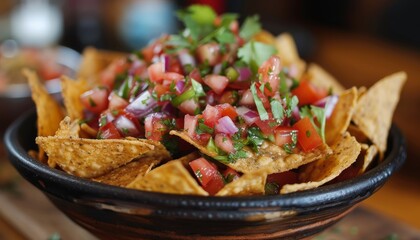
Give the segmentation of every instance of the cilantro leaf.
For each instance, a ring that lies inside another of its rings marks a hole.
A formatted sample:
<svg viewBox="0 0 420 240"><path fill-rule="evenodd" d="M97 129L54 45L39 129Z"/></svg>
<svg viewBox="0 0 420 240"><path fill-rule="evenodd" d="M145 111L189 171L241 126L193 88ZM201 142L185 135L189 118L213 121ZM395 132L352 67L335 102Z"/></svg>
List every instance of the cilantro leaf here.
<svg viewBox="0 0 420 240"><path fill-rule="evenodd" d="M199 97L206 96L206 95L203 89L203 86L198 82L193 79L191 79L192 87L195 93L195 97Z"/></svg>
<svg viewBox="0 0 420 240"><path fill-rule="evenodd" d="M265 138L259 128L255 127L250 127L247 131L248 135L247 138L248 146L249 144L254 151L254 152L258 152L258 147L262 145L265 139Z"/></svg>
<svg viewBox="0 0 420 240"><path fill-rule="evenodd" d="M325 108L315 107L317 106L311 106L311 109L313 114L316 118L319 124L320 124L320 128L318 129L317 129L324 143L325 143L325 131L326 119Z"/></svg>
<svg viewBox="0 0 420 240"><path fill-rule="evenodd" d="M257 94L257 90L255 86L255 82L254 84L253 82L250 88L255 103L261 120L268 120L269 118L268 114L266 110L263 105L262 101L261 100L258 96Z"/></svg>
<svg viewBox="0 0 420 240"><path fill-rule="evenodd" d="M261 31L261 25L259 21L259 17L258 15L254 15L246 18L241 28L239 33L240 37L241 37L246 40L250 40L255 34Z"/></svg>
<svg viewBox="0 0 420 240"><path fill-rule="evenodd" d="M250 41L247 43L238 50L238 56L239 58L250 66L252 71L255 73L258 71L259 66L260 66L270 57L277 52L275 48L273 46L258 42L252 41Z"/></svg>
<svg viewBox="0 0 420 240"><path fill-rule="evenodd" d="M284 111L283 106L279 100L273 98L270 102L271 108L273 115L273 117L281 123L282 120L284 115L283 113Z"/></svg>
<svg viewBox="0 0 420 240"><path fill-rule="evenodd" d="M286 95L285 102L286 100L286 103L285 114L287 118L290 118L292 115L293 110L296 108L299 102L297 96L290 97L290 95Z"/></svg>

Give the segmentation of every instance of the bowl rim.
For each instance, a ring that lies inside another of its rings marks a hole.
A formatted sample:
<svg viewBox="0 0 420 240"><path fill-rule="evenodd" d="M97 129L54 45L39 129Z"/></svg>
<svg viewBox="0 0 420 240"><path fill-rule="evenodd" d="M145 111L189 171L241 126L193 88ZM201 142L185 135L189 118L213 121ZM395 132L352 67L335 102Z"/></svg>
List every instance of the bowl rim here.
<svg viewBox="0 0 420 240"><path fill-rule="evenodd" d="M393 172L400 168L406 159L406 144L405 139L398 127L393 122L389 134L389 148L385 154L385 158L375 167L363 174L352 179L308 190L281 195L265 196L235 196L223 197L170 194L137 190L109 185L74 176L60 170L52 168L30 157L27 152L19 142L19 129L35 115L34 108L16 120L13 124L9 126L4 136L4 142L10 160L15 168L22 167L42 178L58 182L72 195L72 190L80 196L94 196L98 199L118 199L118 201L136 204L149 204L169 207L201 209L226 210L239 207L252 209L259 208L283 208L321 207L336 206L338 201L349 199L358 202L363 200L383 185ZM47 188L41 190L56 196L55 192L49 192ZM366 192L370 193L366 197Z"/></svg>

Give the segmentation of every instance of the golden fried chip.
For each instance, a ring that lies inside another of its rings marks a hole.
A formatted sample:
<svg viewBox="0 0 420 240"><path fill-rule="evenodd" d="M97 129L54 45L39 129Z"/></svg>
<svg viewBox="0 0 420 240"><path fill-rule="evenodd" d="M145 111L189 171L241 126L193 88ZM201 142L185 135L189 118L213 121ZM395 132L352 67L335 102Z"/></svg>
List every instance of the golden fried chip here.
<svg viewBox="0 0 420 240"><path fill-rule="evenodd" d="M230 167L239 172L246 173L251 173L257 171L266 171L268 174L286 171L293 169L323 157L331 151L327 145L322 146L309 152L301 152L290 154L286 152L283 148L267 141L265 141L259 148L257 153L247 147L242 148L247 153L247 158L238 158L235 162L227 164ZM204 154L214 158L219 155L217 153L210 151L204 146L197 143L184 132L175 131L171 131L170 134L178 136L194 146L201 152Z"/></svg>
<svg viewBox="0 0 420 240"><path fill-rule="evenodd" d="M64 117L64 115L60 106L54 98L50 95L45 87L39 79L35 72L24 68L23 73L27 79L32 93L32 98L36 106L37 116L37 126L38 136L49 136L54 135L58 128L61 121ZM44 151L40 148L38 158L41 162L45 160L45 155Z"/></svg>
<svg viewBox="0 0 420 240"><path fill-rule="evenodd" d="M340 175L340 173L352 165L356 160L361 150L361 147L354 137L350 136L350 134L347 134L340 139L339 139L331 146L333 154L304 166L302 171L299 175L299 179L301 183L293 184L287 184L282 187L281 192L283 194L315 188L320 186Z"/></svg>
<svg viewBox="0 0 420 240"><path fill-rule="evenodd" d="M253 173L248 173L244 174L240 177L224 186L219 192L217 192L216 196L241 196L260 195L264 194L265 190L265 185L267 176L267 172L255 172Z"/></svg>
<svg viewBox="0 0 420 240"><path fill-rule="evenodd" d="M49 137L37 137L36 142L47 154L49 158L65 171L76 176L88 178L93 178L104 174L120 166L125 164L142 155L148 152L153 151L157 152L162 150L149 143L145 140L109 139L103 140L79 138L79 139L51 136Z"/></svg>
<svg viewBox="0 0 420 240"><path fill-rule="evenodd" d="M275 37L269 32L264 30L261 30L261 31L255 34L252 38L253 40L267 44L271 45L275 45L275 41L276 41Z"/></svg>
<svg viewBox="0 0 420 240"><path fill-rule="evenodd" d="M66 76L61 77L62 92L63 100L65 108L66 108L67 114L72 119L84 119L83 112L84 108L80 99L80 95L89 89L89 87L86 81L82 79L76 80L71 79Z"/></svg>
<svg viewBox="0 0 420 240"><path fill-rule="evenodd" d="M99 182L116 186L125 187L135 180L137 178L142 177L146 174L155 166L161 161L160 157L146 156L132 161L126 164L115 169L110 172L96 178L92 179L93 180Z"/></svg>
<svg viewBox="0 0 420 240"><path fill-rule="evenodd" d="M375 158L378 153L378 148L374 145L370 145L365 151L365 152L363 160L363 165L359 173L361 174L362 173L366 172L366 171L369 167Z"/></svg>
<svg viewBox="0 0 420 240"><path fill-rule="evenodd" d="M87 124L86 123L82 123L80 126L80 127L84 134L85 135L89 138L96 138L97 134L98 136L98 131L94 129Z"/></svg>
<svg viewBox="0 0 420 240"><path fill-rule="evenodd" d="M375 84L364 94L359 99L352 119L354 122L367 137L377 146L380 153L382 154L386 149L388 133L391 126L393 113L399 100L401 89L406 80L407 76L405 72L399 72L384 78Z"/></svg>
<svg viewBox="0 0 420 240"><path fill-rule="evenodd" d="M364 144L370 143L370 141L368 137L359 129L359 127L352 124L350 124L347 129L351 136L354 136L359 143L366 143Z"/></svg>
<svg viewBox="0 0 420 240"><path fill-rule="evenodd" d="M128 187L140 190L176 194L180 194L197 195L208 196L207 192L201 188L197 182L191 175L180 160L173 160L158 167L154 169L147 174L142 178L137 179L135 182L130 183Z"/></svg>
<svg viewBox="0 0 420 240"><path fill-rule="evenodd" d="M349 125L356 106L358 94L357 93L357 89L354 87L348 90L347 90L340 95L337 103L335 106L332 114L326 123L325 133L326 139L327 144L331 144L338 138L345 133Z"/></svg>
<svg viewBox="0 0 420 240"><path fill-rule="evenodd" d="M60 123L60 124L59 128L55 134L56 137L69 138L79 138L80 125L78 120L76 120L72 122L70 117L68 116L66 116Z"/></svg>
<svg viewBox="0 0 420 240"><path fill-rule="evenodd" d="M314 63L311 63L308 68L307 72L310 77L309 76L309 81L315 85L316 86L323 89L332 89L333 94L341 94L345 89L335 78L320 66Z"/></svg>
<svg viewBox="0 0 420 240"><path fill-rule="evenodd" d="M301 77L304 72L306 67L306 63L299 56L298 51L294 40L292 36L288 33L283 33L279 35L278 35L275 40L275 45L278 52L277 54L284 63L284 65L290 66L296 68L296 76L294 76L298 79Z"/></svg>

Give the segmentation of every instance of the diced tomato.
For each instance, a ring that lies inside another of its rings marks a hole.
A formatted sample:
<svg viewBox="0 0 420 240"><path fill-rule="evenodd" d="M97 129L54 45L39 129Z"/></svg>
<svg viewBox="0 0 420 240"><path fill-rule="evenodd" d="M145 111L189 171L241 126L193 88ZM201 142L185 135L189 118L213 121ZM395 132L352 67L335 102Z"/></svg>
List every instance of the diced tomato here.
<svg viewBox="0 0 420 240"><path fill-rule="evenodd" d="M238 116L238 115L234 107L231 105L227 103L222 104L216 105L216 107L220 113L221 117L227 116L233 120L231 121L235 121L235 120Z"/></svg>
<svg viewBox="0 0 420 240"><path fill-rule="evenodd" d="M275 141L276 145L281 146L282 146L285 144L289 144L293 142L292 139L292 134L297 134L297 130L293 129L294 128L279 126L274 131Z"/></svg>
<svg viewBox="0 0 420 240"><path fill-rule="evenodd" d="M157 97L157 99L160 99L161 96L169 92L170 88L168 85L157 84L155 85L153 90Z"/></svg>
<svg viewBox="0 0 420 240"><path fill-rule="evenodd" d="M169 72L177 73L179 74L183 74L183 69L181 64L178 59L172 58L171 57L170 65L168 71Z"/></svg>
<svg viewBox="0 0 420 240"><path fill-rule="evenodd" d="M297 96L299 100L299 106L310 104L314 103L324 98L328 95L328 92L324 89L318 88L308 81L304 80L300 81L300 82L298 87L292 90L292 94Z"/></svg>
<svg viewBox="0 0 420 240"><path fill-rule="evenodd" d="M215 145L225 152L228 153L232 153L235 151L234 148L232 140L227 134L219 133L215 135Z"/></svg>
<svg viewBox="0 0 420 240"><path fill-rule="evenodd" d="M87 91L82 94L80 98L82 103L85 108L94 113L99 114L106 109L107 109L109 101L108 100L108 90L105 88L103 88L98 87L91 90Z"/></svg>
<svg viewBox="0 0 420 240"><path fill-rule="evenodd" d="M200 72L198 68L194 68L189 74L189 76L190 78L195 80L200 83L204 83L203 82Z"/></svg>
<svg viewBox="0 0 420 240"><path fill-rule="evenodd" d="M112 89L114 84L115 79L117 75L122 73L129 67L125 58L121 58L121 59L114 60L101 74L101 84L108 87L110 89Z"/></svg>
<svg viewBox="0 0 420 240"><path fill-rule="evenodd" d="M225 91L221 96L219 99L219 103L226 103L232 105L234 105L238 100L238 95L236 91Z"/></svg>
<svg viewBox="0 0 420 240"><path fill-rule="evenodd" d="M99 128L98 134L98 138L101 139L118 139L122 138L122 135L121 135L116 127L113 122L109 122L103 126Z"/></svg>
<svg viewBox="0 0 420 240"><path fill-rule="evenodd" d="M243 90L249 89L251 85L251 81L247 80L245 81L236 81L232 83L231 83L227 86L232 89Z"/></svg>
<svg viewBox="0 0 420 240"><path fill-rule="evenodd" d="M256 86L256 90L257 96L261 101L263 105L266 109L269 109L270 107L270 102L267 96L272 96L270 95L266 95L265 92L263 93L260 89L261 84L259 83L257 83ZM264 88L264 92L265 90L266 92L266 88Z"/></svg>
<svg viewBox="0 0 420 240"><path fill-rule="evenodd" d="M200 183L207 192L211 195L213 195L217 193L224 185L223 177L222 176L215 166L210 163L210 162L203 158L198 158L198 159L191 161L189 164L195 175Z"/></svg>
<svg viewBox="0 0 420 240"><path fill-rule="evenodd" d="M222 174L224 178L230 182L235 180L239 178L240 176L240 174L235 170L229 167L227 167L223 172Z"/></svg>
<svg viewBox="0 0 420 240"><path fill-rule="evenodd" d="M213 128L217 122L221 115L218 108L214 107L210 105L207 105L202 114L203 115L204 123L205 124L210 127Z"/></svg>
<svg viewBox="0 0 420 240"><path fill-rule="evenodd" d="M196 134L196 129L198 122L198 116L194 116L187 114L186 114L184 118L184 128L187 132L190 137L194 138Z"/></svg>
<svg viewBox="0 0 420 240"><path fill-rule="evenodd" d="M145 135L147 139L158 141L162 140L163 135L168 132L168 127L161 121L168 118L164 114L158 113L154 113L147 116L144 121L145 129Z"/></svg>
<svg viewBox="0 0 420 240"><path fill-rule="evenodd" d="M123 109L128 105L128 101L122 98L116 94L114 93L116 92L110 92L112 93L108 96L109 106L108 104L108 109L112 110Z"/></svg>
<svg viewBox="0 0 420 240"><path fill-rule="evenodd" d="M181 103L178 107L178 109L182 111L182 112L186 114L190 114L192 115L196 113L196 111L199 107L199 105L195 99L190 99Z"/></svg>
<svg viewBox="0 0 420 240"><path fill-rule="evenodd" d="M219 44L215 43L208 43L199 46L196 51L197 55L197 57L200 63L204 63L207 62L210 66L214 66L220 62L220 57L221 57Z"/></svg>
<svg viewBox="0 0 420 240"><path fill-rule="evenodd" d="M281 71L281 67L280 58L276 56L272 56L261 65L258 71L261 77L262 82L266 84L268 83L270 87L264 89L264 94L267 96L273 96L279 87L279 74Z"/></svg>
<svg viewBox="0 0 420 240"><path fill-rule="evenodd" d="M269 113L269 119L267 120L262 120L258 117L254 124L258 127L259 127L263 134L268 135L273 134L274 132L274 131L278 125L278 124L274 118L273 118L271 113Z"/></svg>
<svg viewBox="0 0 420 240"><path fill-rule="evenodd" d="M237 20L235 20L231 22L229 26L229 28L234 34L238 34L239 32L239 24Z"/></svg>
<svg viewBox="0 0 420 240"><path fill-rule="evenodd" d="M271 174L267 176L267 183L276 183L280 188L285 185L287 184L291 184L298 183L298 174L292 171L288 171L284 172Z"/></svg>
<svg viewBox="0 0 420 240"><path fill-rule="evenodd" d="M201 134L196 134L194 138L194 140L198 142L199 144L203 145L207 145L208 143L208 142L212 136L211 134L207 133L203 133Z"/></svg>
<svg viewBox="0 0 420 240"><path fill-rule="evenodd" d="M255 104L252 93L250 89L246 89L248 90L245 90L242 94L241 98L239 102L240 105L251 106L255 105Z"/></svg>
<svg viewBox="0 0 420 240"><path fill-rule="evenodd" d="M165 76L164 73L164 67L163 63L159 62L153 64L148 67L148 71L149 77L151 81L157 83L161 83Z"/></svg>
<svg viewBox="0 0 420 240"><path fill-rule="evenodd" d="M321 138L312 124L309 118L305 117L306 118L303 118L293 125L294 129L298 130L298 142L304 151L310 151L315 148L316 148L321 145L322 145L322 140Z"/></svg>
<svg viewBox="0 0 420 240"><path fill-rule="evenodd" d="M228 84L229 83L229 79L225 76L213 74L211 74L204 77L204 83L210 87L215 93L220 95L224 90Z"/></svg>
<svg viewBox="0 0 420 240"><path fill-rule="evenodd" d="M179 81L184 79L184 76L178 73L174 72L167 72L163 74L163 79L168 80L170 80L170 83Z"/></svg>

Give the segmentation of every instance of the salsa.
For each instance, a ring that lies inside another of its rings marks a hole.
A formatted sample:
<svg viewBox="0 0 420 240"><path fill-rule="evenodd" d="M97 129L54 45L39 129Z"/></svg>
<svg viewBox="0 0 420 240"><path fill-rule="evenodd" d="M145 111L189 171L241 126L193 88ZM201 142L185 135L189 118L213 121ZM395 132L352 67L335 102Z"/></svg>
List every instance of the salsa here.
<svg viewBox="0 0 420 240"><path fill-rule="evenodd" d="M255 36L262 30L257 16L248 17L240 27L236 14L226 14L219 16L215 14L199 15L199 9L205 6L196 7L177 12L179 19L187 26L179 35L164 35L152 42L147 46L123 59L116 60L100 74L100 85L82 94L81 100L85 108L85 122L98 131L97 139L117 139L127 137L143 138L161 142L175 156L190 149L188 144L169 134L171 130L183 131L198 144L217 154L215 158L201 157L189 163L192 171L204 189L212 195L228 183L241 175L226 165L246 156L243 147L249 147L256 153L265 141L272 142L291 154L297 151L309 152L325 143L325 121L330 116L334 106L328 89L319 89L308 80L306 76L298 77L294 65L288 65L283 62L272 45L255 40ZM296 174L290 171L282 174L289 180L281 181L276 174L270 177L267 186L270 191L278 192L279 185L296 182Z"/></svg>

